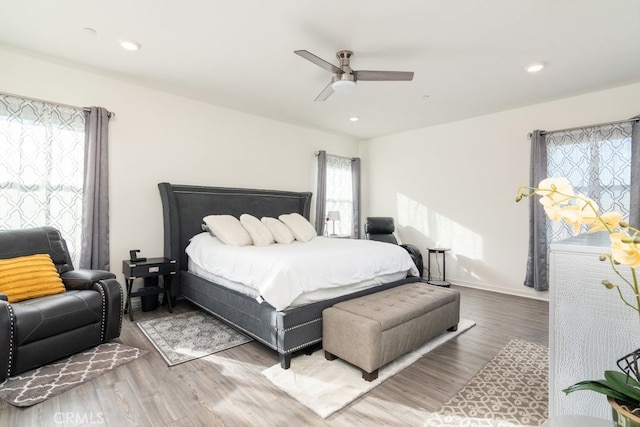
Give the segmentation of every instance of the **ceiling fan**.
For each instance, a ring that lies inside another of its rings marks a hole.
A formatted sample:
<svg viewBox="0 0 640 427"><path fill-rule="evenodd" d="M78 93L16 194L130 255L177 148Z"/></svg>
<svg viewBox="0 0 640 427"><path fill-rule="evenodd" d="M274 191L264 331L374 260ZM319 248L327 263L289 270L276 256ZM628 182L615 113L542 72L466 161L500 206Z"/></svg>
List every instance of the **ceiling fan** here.
<svg viewBox="0 0 640 427"><path fill-rule="evenodd" d="M353 55L353 51L345 50L338 51L336 56L339 61L340 67L336 66L325 60L305 50L297 50L293 52L326 70L332 72L333 76L330 82L320 93L314 101L324 101L335 92L349 92L355 89L356 82L360 80L365 81L412 81L414 72L396 71L380 71L358 70L352 70L350 66L350 60Z"/></svg>

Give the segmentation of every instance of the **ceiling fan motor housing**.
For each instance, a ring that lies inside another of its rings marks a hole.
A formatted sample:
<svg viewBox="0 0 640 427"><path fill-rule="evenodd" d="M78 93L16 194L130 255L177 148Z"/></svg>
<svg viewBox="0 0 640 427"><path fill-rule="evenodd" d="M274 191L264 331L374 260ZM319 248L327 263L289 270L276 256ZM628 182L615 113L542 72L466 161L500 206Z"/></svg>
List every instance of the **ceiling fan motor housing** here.
<svg viewBox="0 0 640 427"><path fill-rule="evenodd" d="M352 55L353 57L353 52L348 50L342 50L338 52L337 51L336 56L339 61L341 66L344 65L349 65L349 61L351 57Z"/></svg>
<svg viewBox="0 0 640 427"><path fill-rule="evenodd" d="M353 55L353 52L348 50L344 50L337 52L336 56L339 61L340 67L344 73L334 76L334 82L338 80L346 80L356 82L350 66L350 59Z"/></svg>

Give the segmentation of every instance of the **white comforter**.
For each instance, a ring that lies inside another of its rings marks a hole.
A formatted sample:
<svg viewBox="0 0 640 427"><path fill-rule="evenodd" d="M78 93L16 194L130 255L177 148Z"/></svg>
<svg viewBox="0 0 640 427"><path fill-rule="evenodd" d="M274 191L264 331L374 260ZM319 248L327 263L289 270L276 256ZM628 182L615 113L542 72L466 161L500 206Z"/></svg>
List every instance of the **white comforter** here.
<svg viewBox="0 0 640 427"><path fill-rule="evenodd" d="M338 287L371 280L379 276L401 272L406 272L417 276L417 270L406 250L399 246L377 241L318 237L308 242L294 242L290 244L274 244L267 246L248 246L238 247L226 245L206 232L193 237L185 250L193 263L215 275L222 277L230 281L242 283L258 291L261 297L279 311L287 307L301 294L324 288Z"/></svg>

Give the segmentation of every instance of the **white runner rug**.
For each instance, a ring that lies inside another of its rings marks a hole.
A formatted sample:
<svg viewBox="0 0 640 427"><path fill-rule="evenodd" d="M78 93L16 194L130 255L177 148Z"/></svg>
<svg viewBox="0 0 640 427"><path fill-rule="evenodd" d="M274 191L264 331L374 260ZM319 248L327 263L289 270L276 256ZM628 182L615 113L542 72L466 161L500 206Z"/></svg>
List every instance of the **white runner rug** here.
<svg viewBox="0 0 640 427"><path fill-rule="evenodd" d="M304 355L292 358L291 367L285 371L278 364L264 370L262 374L269 378L273 384L299 401L321 417L326 418L377 386L416 361L423 355L475 325L473 321L462 319L459 323L458 331L452 332L446 332L433 338L423 346L402 356L379 370L379 376L376 380L369 382L362 379L362 373L360 369L339 359L328 361L324 358L324 352L320 349L309 356Z"/></svg>

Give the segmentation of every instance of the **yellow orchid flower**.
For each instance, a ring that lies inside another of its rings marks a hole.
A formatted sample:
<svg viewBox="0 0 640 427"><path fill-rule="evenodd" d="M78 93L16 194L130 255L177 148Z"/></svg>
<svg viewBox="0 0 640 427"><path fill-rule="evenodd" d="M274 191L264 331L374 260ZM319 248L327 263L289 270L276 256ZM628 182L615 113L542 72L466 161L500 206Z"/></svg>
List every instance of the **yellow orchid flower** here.
<svg viewBox="0 0 640 427"><path fill-rule="evenodd" d="M544 206L544 210L547 216L553 221L559 221L563 219L562 213L563 207L557 204L550 202L546 204L542 202L543 198L541 198L540 201Z"/></svg>
<svg viewBox="0 0 640 427"><path fill-rule="evenodd" d="M589 227L588 233L591 233L601 231L610 231L614 230L618 227L620 227L620 223L624 220L622 214L616 211L611 211L600 215L600 218L594 218L593 221L588 223Z"/></svg>
<svg viewBox="0 0 640 427"><path fill-rule="evenodd" d="M612 256L614 260L622 264L630 266L632 268L640 267L640 244L633 242L633 238L625 231L620 231L615 233L611 233L610 236Z"/></svg>
<svg viewBox="0 0 640 427"><path fill-rule="evenodd" d="M547 205L547 203L562 204L566 204L570 198L574 196L573 189L567 178L562 177L558 178L547 178L541 181L535 192L543 197L540 199L548 198L547 202L543 203L543 205Z"/></svg>
<svg viewBox="0 0 640 427"><path fill-rule="evenodd" d="M575 235L579 234L582 224L582 217L580 209L576 206L566 206L561 208L559 213L561 218L564 222L573 226L573 231Z"/></svg>

